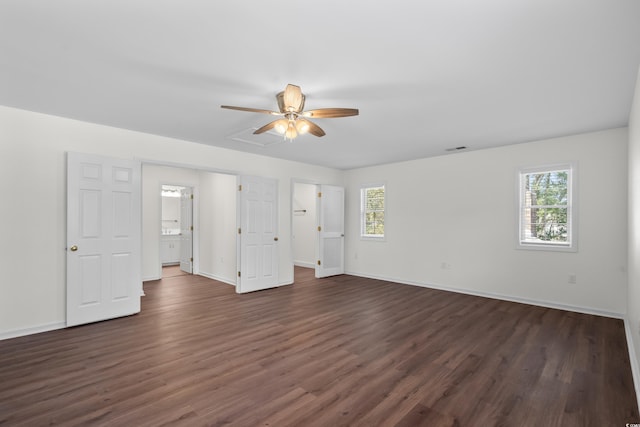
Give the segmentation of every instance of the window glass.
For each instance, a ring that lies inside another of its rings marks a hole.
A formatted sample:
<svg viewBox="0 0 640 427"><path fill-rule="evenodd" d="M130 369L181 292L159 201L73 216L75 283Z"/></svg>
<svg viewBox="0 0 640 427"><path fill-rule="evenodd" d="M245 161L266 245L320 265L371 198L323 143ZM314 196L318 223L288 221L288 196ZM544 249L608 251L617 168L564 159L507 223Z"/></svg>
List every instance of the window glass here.
<svg viewBox="0 0 640 427"><path fill-rule="evenodd" d="M533 169L524 170L520 172L519 245L523 247L552 248L574 248L572 197L572 169L569 164L564 167Z"/></svg>
<svg viewBox="0 0 640 427"><path fill-rule="evenodd" d="M385 233L384 227L385 225L385 189L384 185L379 185L375 186L370 186L361 188L361 237L383 238Z"/></svg>

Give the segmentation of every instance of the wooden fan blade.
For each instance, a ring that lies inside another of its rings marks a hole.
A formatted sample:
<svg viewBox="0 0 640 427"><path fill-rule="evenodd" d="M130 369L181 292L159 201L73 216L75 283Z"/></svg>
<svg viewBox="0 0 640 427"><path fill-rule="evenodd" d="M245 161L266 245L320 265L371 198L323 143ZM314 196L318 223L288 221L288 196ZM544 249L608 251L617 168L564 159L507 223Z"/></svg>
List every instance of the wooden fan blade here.
<svg viewBox="0 0 640 427"><path fill-rule="evenodd" d="M280 92L276 95L276 97L277 101L280 112L285 113L286 111L286 107L284 103L284 91Z"/></svg>
<svg viewBox="0 0 640 427"><path fill-rule="evenodd" d="M320 137L324 136L325 132L319 126L312 122L303 118L299 117L298 118L297 120L303 122L309 126L309 127L307 132L310 133L315 136Z"/></svg>
<svg viewBox="0 0 640 427"><path fill-rule="evenodd" d="M283 98L283 103L286 111L292 111L299 112L303 110L304 104L304 97L299 86L288 84L284 91Z"/></svg>
<svg viewBox="0 0 640 427"><path fill-rule="evenodd" d="M279 119L274 121L273 121L261 127L253 132L255 134L260 134L265 132L274 128Z"/></svg>
<svg viewBox="0 0 640 427"><path fill-rule="evenodd" d="M274 115L278 115L278 116L282 115L282 113L269 110L260 109L245 107L230 106L226 105L221 105L221 108L228 109L250 112L269 114Z"/></svg>
<svg viewBox="0 0 640 427"><path fill-rule="evenodd" d="M316 118L335 118L342 117L355 116L359 115L359 110L350 108L327 108L323 109L319 109L306 111L300 114L305 117Z"/></svg>

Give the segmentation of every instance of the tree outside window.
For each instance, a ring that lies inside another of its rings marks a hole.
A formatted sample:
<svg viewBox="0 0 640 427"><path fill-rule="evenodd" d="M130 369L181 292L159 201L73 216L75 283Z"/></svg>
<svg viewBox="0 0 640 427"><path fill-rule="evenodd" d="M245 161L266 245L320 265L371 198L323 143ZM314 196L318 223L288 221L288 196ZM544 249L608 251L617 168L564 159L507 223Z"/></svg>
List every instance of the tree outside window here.
<svg viewBox="0 0 640 427"><path fill-rule="evenodd" d="M572 207L571 194L571 167L566 168L534 170L520 173L520 245L524 246L528 244L541 246L559 246L572 247L572 224L571 211Z"/></svg>
<svg viewBox="0 0 640 427"><path fill-rule="evenodd" d="M373 186L371 187L363 187L361 190L361 206L362 218L361 233L362 237L383 238L384 236L385 208L385 186Z"/></svg>

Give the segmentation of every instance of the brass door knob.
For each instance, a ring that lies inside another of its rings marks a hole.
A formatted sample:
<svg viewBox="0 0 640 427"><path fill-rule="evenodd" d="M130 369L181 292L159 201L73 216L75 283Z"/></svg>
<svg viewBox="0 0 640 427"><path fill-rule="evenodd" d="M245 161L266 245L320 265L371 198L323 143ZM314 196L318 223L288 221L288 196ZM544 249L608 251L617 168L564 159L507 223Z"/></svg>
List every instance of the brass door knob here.
<svg viewBox="0 0 640 427"><path fill-rule="evenodd" d="M278 241L278 237L274 237L274 241Z"/></svg>
<svg viewBox="0 0 640 427"><path fill-rule="evenodd" d="M72 245L74 246L70 247L70 251L74 252L78 250L78 246L76 245Z"/></svg>

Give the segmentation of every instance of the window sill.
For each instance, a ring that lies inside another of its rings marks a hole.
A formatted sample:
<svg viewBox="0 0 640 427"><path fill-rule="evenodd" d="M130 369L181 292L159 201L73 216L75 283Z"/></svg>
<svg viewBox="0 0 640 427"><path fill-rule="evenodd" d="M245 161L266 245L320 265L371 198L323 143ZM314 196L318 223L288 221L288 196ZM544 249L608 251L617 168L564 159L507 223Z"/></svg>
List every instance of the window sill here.
<svg viewBox="0 0 640 427"><path fill-rule="evenodd" d="M386 241L385 236L365 236L361 235L360 238L360 240L365 241L375 241L382 242Z"/></svg>
<svg viewBox="0 0 640 427"><path fill-rule="evenodd" d="M575 244L571 245L564 244L542 243L524 243L520 242L515 249L524 250L544 251L557 252L577 252L577 247Z"/></svg>

